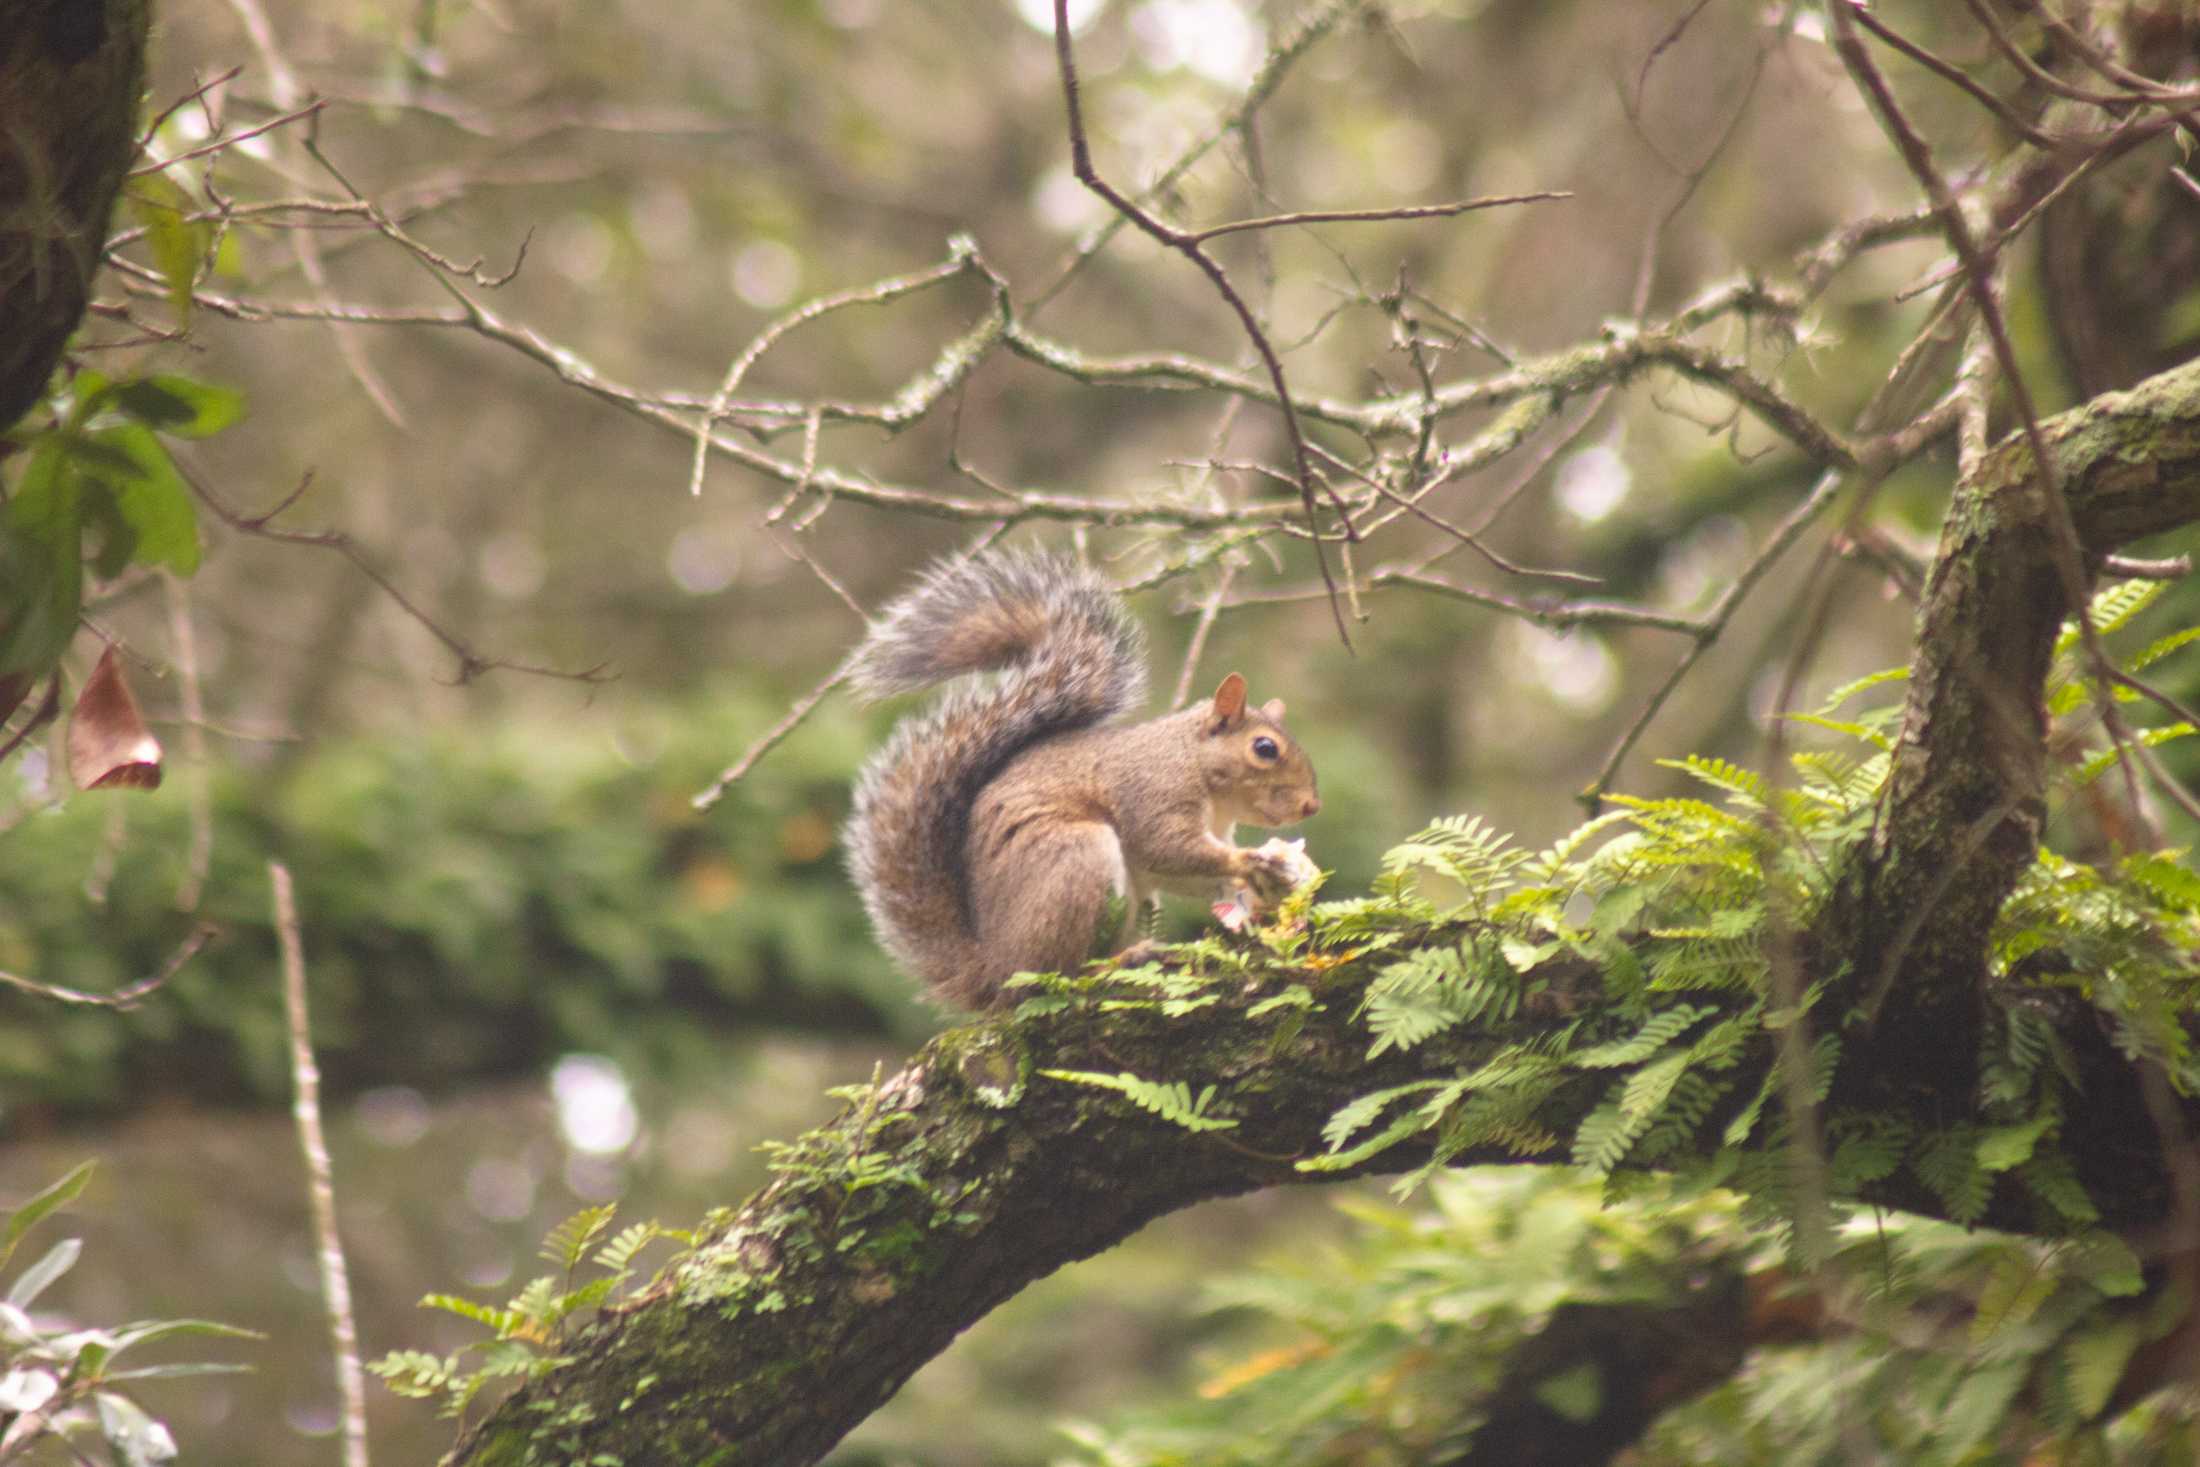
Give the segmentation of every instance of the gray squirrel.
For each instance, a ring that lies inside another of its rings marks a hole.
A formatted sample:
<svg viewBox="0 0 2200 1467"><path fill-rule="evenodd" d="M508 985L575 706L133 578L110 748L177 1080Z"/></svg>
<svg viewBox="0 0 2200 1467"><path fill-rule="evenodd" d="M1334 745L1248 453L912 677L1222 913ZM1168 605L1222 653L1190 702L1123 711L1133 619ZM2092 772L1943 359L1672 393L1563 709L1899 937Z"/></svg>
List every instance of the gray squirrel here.
<svg viewBox="0 0 2200 1467"><path fill-rule="evenodd" d="M1287 826L1320 810L1312 762L1284 727L1282 701L1249 706L1244 678L1231 672L1209 701L1138 723L1124 721L1146 698L1145 638L1117 593L1089 567L1045 554L989 551L939 561L882 614L848 664L854 687L867 699L918 690L967 674L1002 669L998 679L963 684L899 723L860 775L845 836L851 872L882 943L940 999L973 1010L1004 1002L1003 981L1018 971L1076 972L1086 959L1122 950L1134 939L1138 915L1163 890L1212 900L1237 887L1270 904L1294 886L1294 864L1272 852L1234 845L1233 825Z"/></svg>

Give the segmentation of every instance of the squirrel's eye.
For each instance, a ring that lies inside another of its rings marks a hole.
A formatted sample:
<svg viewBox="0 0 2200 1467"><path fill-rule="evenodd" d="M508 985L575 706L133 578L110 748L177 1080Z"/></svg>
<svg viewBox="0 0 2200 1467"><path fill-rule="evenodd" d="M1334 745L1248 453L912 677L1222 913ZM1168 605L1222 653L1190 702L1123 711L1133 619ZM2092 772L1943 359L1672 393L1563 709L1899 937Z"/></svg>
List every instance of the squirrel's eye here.
<svg viewBox="0 0 2200 1467"><path fill-rule="evenodd" d="M1252 749L1256 757L1263 760L1272 760L1278 757L1279 749L1274 739L1266 736L1255 737L1252 743Z"/></svg>

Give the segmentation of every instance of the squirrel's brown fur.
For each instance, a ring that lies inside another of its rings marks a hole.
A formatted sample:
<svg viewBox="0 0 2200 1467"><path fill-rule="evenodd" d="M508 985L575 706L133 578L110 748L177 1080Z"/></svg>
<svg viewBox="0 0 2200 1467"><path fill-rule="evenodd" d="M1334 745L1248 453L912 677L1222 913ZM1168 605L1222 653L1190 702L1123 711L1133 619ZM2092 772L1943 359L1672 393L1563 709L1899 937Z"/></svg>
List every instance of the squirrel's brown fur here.
<svg viewBox="0 0 2200 1467"><path fill-rule="evenodd" d="M1291 881L1283 861L1229 842L1236 821L1276 827L1310 817L1319 807L1312 765L1282 725L1283 705L1247 706L1243 679L1231 673L1210 702L1137 724L1121 722L1145 697L1144 637L1115 592L1091 570L1066 559L995 551L940 562L884 613L849 666L856 687L871 696L915 690L969 673L1003 669L998 679L953 689L930 709L904 719L861 774L846 835L851 869L882 942L940 998L970 1008L997 1003L1004 979L1019 971L1074 971L1087 958L1121 948L1131 937L1137 910L1164 889L1212 898L1233 884L1274 900Z"/></svg>

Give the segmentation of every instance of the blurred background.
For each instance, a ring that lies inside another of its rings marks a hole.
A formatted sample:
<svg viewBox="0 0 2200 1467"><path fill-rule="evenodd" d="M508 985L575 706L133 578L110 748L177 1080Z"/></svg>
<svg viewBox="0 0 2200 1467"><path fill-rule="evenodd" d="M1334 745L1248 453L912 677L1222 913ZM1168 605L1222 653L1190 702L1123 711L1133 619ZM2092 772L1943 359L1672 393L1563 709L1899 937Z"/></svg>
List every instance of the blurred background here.
<svg viewBox="0 0 2200 1467"><path fill-rule="evenodd" d="M706 813L692 799L836 666L873 609L925 561L995 527L805 494L768 524L790 486L715 456L691 496L692 438L573 386L551 364L676 404L706 401L759 332L806 302L940 264L969 235L1037 334L1090 357L1176 353L1252 370L1243 331L1202 274L1130 230L1083 259L1106 210L1072 175L1048 11L1034 0L655 0L233 0L160 9L150 101L157 109L234 66L240 76L168 118L154 148L170 156L322 97L318 117L169 173L202 201L371 200L428 249L509 283L456 286L541 347L419 317L453 311L446 276L351 214L237 213L180 343L144 344L158 291L89 327L86 358L110 373L157 366L242 390L248 420L189 451L191 472L244 514L296 497L280 524L341 531L425 617L486 658L609 676L585 682L504 668L465 680L448 644L342 556L203 523L209 558L178 601L141 580L98 605L173 761L149 797L71 796L42 748L0 770L0 967L95 991L153 972L200 917L223 932L145 1007L124 1016L0 993L0 1199L19 1198L90 1155L103 1170L69 1221L87 1255L47 1302L94 1319L201 1315L269 1332L225 1351L253 1374L148 1391L194 1460L297 1462L329 1452L335 1402L287 1097L266 862L295 871L365 1349L448 1349L476 1332L412 1304L431 1290L500 1301L532 1277L541 1234L585 1203L682 1226L764 1176L756 1146L830 1115L826 1089L894 1063L938 1023L874 947L838 862L849 779L893 717L829 697ZM1297 395L1373 401L1617 334L1746 276L1794 286L1796 256L1845 223L1914 210L1916 191L1799 6L1400 0L1376 11L1235 0L1081 0L1071 8L1097 167L1142 190L1233 117L1277 43L1318 19L1246 135L1223 136L1151 202L1183 223L1560 189L1572 198L1443 218L1264 230L1211 246L1273 335ZM1690 644L1654 627L1553 629L1425 591L1367 594L1342 645L1304 540L1033 522L1010 540L1077 546L1134 589L1165 695L1226 565L1228 594L1190 685L1244 670L1258 698L1282 695L1321 772L1324 812L1304 833L1340 895L1363 888L1385 847L1437 816L1473 811L1536 846L1574 827L1609 755ZM1563 405L1554 428L1431 500L1513 562L1594 577L1593 596L1700 616L1810 487L1814 466L1718 393L1656 373ZM1018 1298L917 1378L835 1461L1035 1464L1061 1455L1051 1423L1172 1389L1233 1316L1183 1308L1217 1268L1343 1235L1330 1193L1309 1189L1191 1212ZM1275 499L1287 445L1271 409L1165 383L1108 386L998 348L902 432L828 418L808 447L799 417L751 440L786 460L966 501L1002 486L1145 503L1228 507ZM1828 553L1861 527L1820 526L1752 597L1615 772L1622 791L1677 789L1656 759L1692 752L1760 763L1784 679L1796 708L1905 657L1912 612L1888 566L1929 554L1953 460L1907 467L1871 503L1876 560ZM2043 412L2174 359L2196 327L2183 222L2111 168L2074 196L2016 268L2009 310ZM1793 335L1723 321L1704 338L1844 428L1927 315L1940 250L1929 240L1875 250L1835 277ZM744 401L892 402L993 308L969 275L790 329L746 371ZM1955 169L2000 157L1991 117L1888 60ZM373 1387L381 1459L428 1460L450 1428ZM1521 601L1579 592L1452 549L1451 578ZM1356 554L1360 571L1442 551L1442 532L1406 518ZM1982 44L1928 4L1888 6L1909 33L1988 66ZM206 711L185 719L179 628L188 626ZM1455 445L1493 417L1470 411L1443 425ZM1349 458L1368 446L1325 428L1314 437Z"/></svg>

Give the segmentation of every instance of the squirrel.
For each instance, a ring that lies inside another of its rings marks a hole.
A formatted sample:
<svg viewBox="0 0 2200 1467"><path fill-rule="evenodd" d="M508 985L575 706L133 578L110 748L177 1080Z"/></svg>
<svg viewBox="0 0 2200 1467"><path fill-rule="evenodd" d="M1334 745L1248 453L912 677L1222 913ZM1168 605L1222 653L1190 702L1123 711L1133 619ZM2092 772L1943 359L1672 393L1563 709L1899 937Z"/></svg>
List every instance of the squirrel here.
<svg viewBox="0 0 2200 1467"><path fill-rule="evenodd" d="M987 551L936 562L912 590L886 608L846 667L857 692L869 699L918 690L978 671L1003 670L998 678L953 689L927 710L903 718L860 774L845 835L852 875L883 945L940 999L971 1010L999 1006L1008 977L1022 971L1074 973L1084 961L1129 947L1141 913L1163 890L1210 899L1236 887L1271 905L1295 885L1292 861L1232 843L1234 824L1295 825L1320 810L1313 764L1283 725L1283 702L1249 705L1244 677L1231 672L1209 701L1138 723L1124 721L1146 698L1144 633L1109 583L1080 563L1043 554Z"/></svg>

